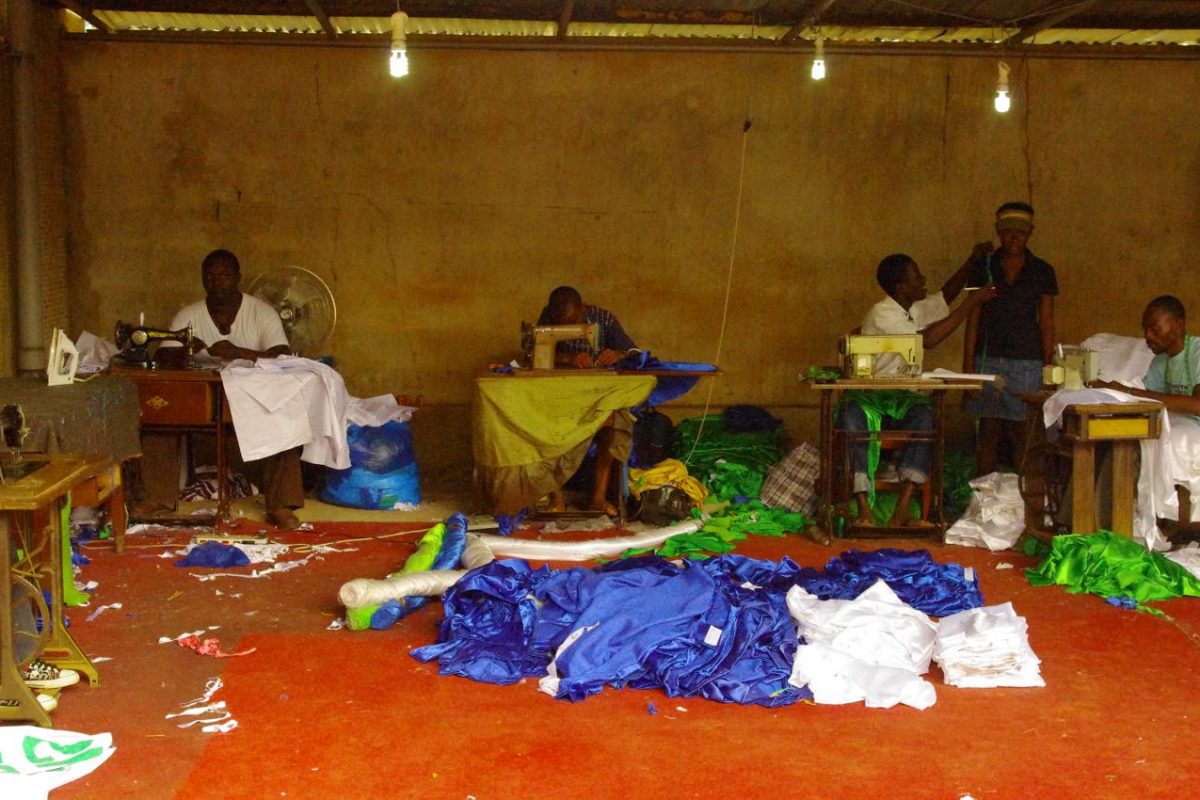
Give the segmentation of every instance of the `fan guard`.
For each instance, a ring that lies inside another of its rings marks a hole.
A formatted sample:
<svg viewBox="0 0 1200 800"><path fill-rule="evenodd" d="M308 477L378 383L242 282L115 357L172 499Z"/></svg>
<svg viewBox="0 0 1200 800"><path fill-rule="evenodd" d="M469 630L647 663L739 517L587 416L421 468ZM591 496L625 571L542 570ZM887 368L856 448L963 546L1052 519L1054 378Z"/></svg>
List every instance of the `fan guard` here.
<svg viewBox="0 0 1200 800"><path fill-rule="evenodd" d="M250 283L247 292L271 305L278 313L292 350L297 355L312 358L322 355L321 350L330 338L336 324L336 306L332 293L324 280L310 270L297 266L284 266L259 275Z"/></svg>

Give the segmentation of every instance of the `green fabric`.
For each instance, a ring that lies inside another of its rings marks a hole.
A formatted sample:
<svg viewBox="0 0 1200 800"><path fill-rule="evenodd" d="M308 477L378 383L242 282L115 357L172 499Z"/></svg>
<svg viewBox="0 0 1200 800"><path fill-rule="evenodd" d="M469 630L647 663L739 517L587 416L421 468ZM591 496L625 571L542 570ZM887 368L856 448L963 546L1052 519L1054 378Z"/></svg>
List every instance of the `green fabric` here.
<svg viewBox="0 0 1200 800"><path fill-rule="evenodd" d="M742 503L735 503L709 516L700 531L671 537L659 547L630 550L624 553L623 558L652 552L667 558L691 557L702 558L707 554L728 552L734 550L734 545L752 534L779 537L804 530L814 522L802 514L769 507L757 499Z"/></svg>
<svg viewBox="0 0 1200 800"><path fill-rule="evenodd" d="M714 414L686 419L677 424L675 455L687 465L689 473L698 478L718 499L727 500L737 497L758 497L767 471L783 457L786 434L782 427L769 431L747 432L730 432L726 430L723 414Z"/></svg>
<svg viewBox="0 0 1200 800"><path fill-rule="evenodd" d="M406 561L399 573L393 573L392 578L400 574L431 570L442 545L445 532L445 523L438 523L425 533L419 541L417 549Z"/></svg>
<svg viewBox="0 0 1200 800"><path fill-rule="evenodd" d="M370 629L370 624L373 614L379 609L379 605L368 606L356 608L347 607L345 616L348 629L352 631L366 630Z"/></svg>
<svg viewBox="0 0 1200 800"><path fill-rule="evenodd" d="M1026 571L1027 578L1033 586L1062 585L1071 593L1090 593L1105 597L1130 597L1141 603L1184 596L1200 597L1200 582L1182 566L1159 554L1150 552L1130 538L1104 531L1088 535L1066 535L1054 537L1050 554L1040 566Z"/></svg>
<svg viewBox="0 0 1200 800"><path fill-rule="evenodd" d="M943 510L948 518L957 519L965 512L973 492L969 482L974 477L975 463L973 454L958 452L947 453L943 463Z"/></svg>
<svg viewBox="0 0 1200 800"><path fill-rule="evenodd" d="M837 370L815 366L810 366L807 371L807 380L814 382L830 382L839 379L841 376Z"/></svg>
<svg viewBox="0 0 1200 800"><path fill-rule="evenodd" d="M912 407L930 404L929 398L924 394L903 390L880 390L864 391L854 390L846 393L843 402L854 402L861 408L865 416L869 430L873 435L868 443L868 499L873 505L875 500L874 482L880 456L881 444L878 435L882 427L882 420L885 416L897 420L903 419Z"/></svg>

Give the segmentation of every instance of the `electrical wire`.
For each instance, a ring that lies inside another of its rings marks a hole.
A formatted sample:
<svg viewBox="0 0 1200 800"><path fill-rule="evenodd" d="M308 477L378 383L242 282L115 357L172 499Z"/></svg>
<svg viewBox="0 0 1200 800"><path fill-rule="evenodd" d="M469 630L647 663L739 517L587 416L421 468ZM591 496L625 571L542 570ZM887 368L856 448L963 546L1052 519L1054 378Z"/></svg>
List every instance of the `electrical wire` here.
<svg viewBox="0 0 1200 800"><path fill-rule="evenodd" d="M726 330L734 270L736 263L737 249L744 192L748 142L748 135L752 125L750 112L753 89L753 76L752 69L753 55L748 55L746 72L747 82L744 119L742 129L739 170L724 300L717 344L713 364L719 365ZM701 418L692 447L688 454L682 461L685 465L689 463L701 439L704 426L704 419L708 416L715 384L710 380Z"/></svg>

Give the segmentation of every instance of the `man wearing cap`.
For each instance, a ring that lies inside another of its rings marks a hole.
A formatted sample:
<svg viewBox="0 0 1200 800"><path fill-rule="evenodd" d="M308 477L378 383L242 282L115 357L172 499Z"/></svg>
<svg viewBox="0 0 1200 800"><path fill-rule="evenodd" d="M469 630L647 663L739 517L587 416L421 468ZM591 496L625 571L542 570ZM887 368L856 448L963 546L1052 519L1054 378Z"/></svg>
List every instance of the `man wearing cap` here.
<svg viewBox="0 0 1200 800"><path fill-rule="evenodd" d="M1004 380L1003 389L990 384L967 400L967 409L979 417L977 473L983 475L997 470L1001 442L1008 442L1013 467L1019 467L1024 448L1024 426L1025 406L1018 395L1036 392L1040 388L1042 367L1050 362L1055 342L1054 297L1059 291L1054 268L1027 249L1027 242L1033 231L1033 208L1025 202L1007 202L997 209L995 226L1001 246L974 266L969 282L970 286L996 286L998 296L991 302L975 310L968 320L964 340L964 372L1000 375Z"/></svg>

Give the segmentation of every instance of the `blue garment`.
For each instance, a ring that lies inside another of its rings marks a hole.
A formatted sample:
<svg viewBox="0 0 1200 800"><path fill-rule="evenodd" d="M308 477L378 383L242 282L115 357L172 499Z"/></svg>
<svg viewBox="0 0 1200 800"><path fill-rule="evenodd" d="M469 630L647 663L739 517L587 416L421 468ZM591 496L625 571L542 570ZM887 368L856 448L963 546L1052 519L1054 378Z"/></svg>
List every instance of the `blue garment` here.
<svg viewBox="0 0 1200 800"><path fill-rule="evenodd" d="M411 655L424 662L439 660L439 672L502 685L545 674L551 657L571 632L595 625L557 655L558 697L579 700L598 692L605 686L663 689L669 696L700 697L725 702L781 707L811 695L787 684L798 641L796 627L786 608L786 591L797 583L823 599L855 597L882 577L905 602L926 613L944 615L983 605L977 582L956 565L935 563L927 551L882 550L865 553L849 551L830 561L823 571L802 568L786 557L777 563L732 554L679 566L660 557L625 558L596 569L532 570L525 561L498 561L469 573L444 596L445 613L437 644L415 649ZM742 588L747 581L761 589Z"/></svg>
<svg viewBox="0 0 1200 800"><path fill-rule="evenodd" d="M197 567L220 568L246 566L250 564L249 559L245 552L234 546L215 541L207 541L191 550L184 558L174 562L175 566L184 567Z"/></svg>
<svg viewBox="0 0 1200 800"><path fill-rule="evenodd" d="M1043 362L1039 359L1016 359L987 356L978 356L976 363L976 372L1002 376L1005 382L1002 389L993 382L985 381L980 391L971 393L966 402L967 411L977 416L1019 421L1025 418L1025 404L1019 395L1035 393L1041 389Z"/></svg>

